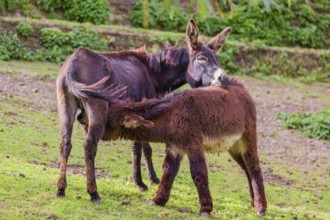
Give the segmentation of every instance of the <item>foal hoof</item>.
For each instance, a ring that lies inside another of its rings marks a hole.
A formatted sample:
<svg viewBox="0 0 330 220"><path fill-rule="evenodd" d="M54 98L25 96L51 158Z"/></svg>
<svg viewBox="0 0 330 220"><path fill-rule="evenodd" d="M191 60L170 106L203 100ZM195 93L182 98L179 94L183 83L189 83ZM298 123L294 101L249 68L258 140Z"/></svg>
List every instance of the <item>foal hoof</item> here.
<svg viewBox="0 0 330 220"><path fill-rule="evenodd" d="M101 201L101 199L97 192L93 192L95 193L90 193L91 199L92 202L95 203L100 203Z"/></svg>
<svg viewBox="0 0 330 220"><path fill-rule="evenodd" d="M156 177L152 179L151 180L151 184L154 185L158 185L160 182L160 180Z"/></svg>
<svg viewBox="0 0 330 220"><path fill-rule="evenodd" d="M265 212L257 212L258 217L263 218L265 216Z"/></svg>
<svg viewBox="0 0 330 220"><path fill-rule="evenodd" d="M157 203L153 201L152 200L149 204L149 206L157 206Z"/></svg>
<svg viewBox="0 0 330 220"><path fill-rule="evenodd" d="M204 218L208 218L210 215L210 213L208 212L202 212L201 211L200 216Z"/></svg>
<svg viewBox="0 0 330 220"><path fill-rule="evenodd" d="M138 187L141 192L146 191L148 190L148 186L146 185L142 182L142 183L137 184Z"/></svg>
<svg viewBox="0 0 330 220"><path fill-rule="evenodd" d="M65 190L63 189L58 189L57 193L56 194L57 197L65 197Z"/></svg>

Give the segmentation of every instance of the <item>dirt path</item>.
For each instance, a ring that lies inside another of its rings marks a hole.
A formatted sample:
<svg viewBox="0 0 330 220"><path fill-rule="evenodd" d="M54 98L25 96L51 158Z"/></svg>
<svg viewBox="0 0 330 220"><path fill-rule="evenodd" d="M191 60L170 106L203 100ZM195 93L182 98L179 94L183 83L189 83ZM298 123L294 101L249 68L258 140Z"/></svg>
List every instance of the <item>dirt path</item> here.
<svg viewBox="0 0 330 220"><path fill-rule="evenodd" d="M315 140L305 137L297 131L286 130L281 127L281 122L275 118L278 112L292 112L303 111L316 112L325 107L330 105L330 86L307 85L302 87L285 85L277 83L258 80L254 78L245 77L240 80L249 90L253 96L257 106L258 118L258 144L262 158L262 162L266 181L279 183L284 181L284 184L290 185L290 183L275 175L276 171L271 168L271 163L281 163L287 167L287 173L292 167L297 169L302 175L311 172L315 172L321 178L329 178L330 172L330 143L326 141ZM30 76L18 75L0 74L0 95L7 95L20 96L29 100L38 108L47 108L56 111L56 92L54 79L38 80ZM279 173L284 171L277 171Z"/></svg>

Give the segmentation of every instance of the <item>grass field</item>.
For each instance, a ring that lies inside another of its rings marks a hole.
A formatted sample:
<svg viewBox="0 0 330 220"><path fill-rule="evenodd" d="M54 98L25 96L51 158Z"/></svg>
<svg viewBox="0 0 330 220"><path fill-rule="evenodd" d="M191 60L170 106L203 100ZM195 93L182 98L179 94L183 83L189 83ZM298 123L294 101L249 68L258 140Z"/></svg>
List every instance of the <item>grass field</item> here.
<svg viewBox="0 0 330 220"><path fill-rule="evenodd" d="M69 161L68 184L65 198L56 198L56 185L59 172L58 166L59 158L59 135L56 108L54 76L56 75L56 67L49 64L35 63L26 63L25 68L13 66L11 70L0 76L8 75L13 78L13 93L0 91L0 219L199 219L198 195L190 176L187 158L184 159L172 190L170 199L165 207L156 207L148 205L155 194L157 186L150 186L143 167L144 179L150 189L146 192L140 192L130 179L131 169L130 141L101 142L99 146L96 159L98 191L102 199L101 204L92 204L86 189L86 180L83 174L84 170L83 145L84 135L81 128L76 123L73 136L73 147ZM267 174L265 181L266 193L268 200L268 209L265 219L330 219L329 164L329 160L324 163L312 163L306 162L306 167L290 166L295 162L290 159L290 154L285 155L289 158L287 163L275 155L279 152L270 153L265 149L260 149L260 156L262 168ZM210 219L259 219L251 206L247 182L245 176L236 163L226 153L218 155L207 154L211 194L213 198L214 208ZM16 77L26 73L31 81L45 80L42 76L50 77L45 83L49 86L50 94L47 104L39 105L39 99L45 99L42 92L33 94L33 98L23 92L19 93L15 85ZM164 144L152 144L154 165L158 176L161 177L161 166L164 153ZM4 68L9 63L1 62L0 67L0 72L5 73ZM302 160L309 160L307 155L301 155ZM281 138L275 135L274 140Z"/></svg>

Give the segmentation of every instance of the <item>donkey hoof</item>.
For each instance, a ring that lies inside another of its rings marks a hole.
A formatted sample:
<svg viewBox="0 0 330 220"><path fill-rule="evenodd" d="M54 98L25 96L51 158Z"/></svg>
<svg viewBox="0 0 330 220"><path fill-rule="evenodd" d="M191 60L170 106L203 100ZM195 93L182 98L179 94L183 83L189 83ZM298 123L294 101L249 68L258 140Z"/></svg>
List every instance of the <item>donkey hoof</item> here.
<svg viewBox="0 0 330 220"><path fill-rule="evenodd" d="M100 203L101 201L101 199L97 192L93 192L95 193L90 193L91 199L92 202L95 203Z"/></svg>
<svg viewBox="0 0 330 220"><path fill-rule="evenodd" d="M58 189L57 193L56 194L57 197L65 197L65 190L63 189Z"/></svg>
<svg viewBox="0 0 330 220"><path fill-rule="evenodd" d="M142 183L137 184L138 187L141 192L146 191L148 190L148 186L146 185L142 182Z"/></svg>
<svg viewBox="0 0 330 220"><path fill-rule="evenodd" d="M201 212L200 215L201 217L208 218L210 215L210 213L208 212Z"/></svg>

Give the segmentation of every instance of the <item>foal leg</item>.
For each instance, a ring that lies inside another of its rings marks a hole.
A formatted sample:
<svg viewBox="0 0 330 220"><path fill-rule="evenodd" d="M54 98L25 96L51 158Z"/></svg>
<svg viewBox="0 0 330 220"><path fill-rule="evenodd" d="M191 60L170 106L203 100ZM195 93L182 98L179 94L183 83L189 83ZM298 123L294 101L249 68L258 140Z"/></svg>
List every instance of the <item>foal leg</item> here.
<svg viewBox="0 0 330 220"><path fill-rule="evenodd" d="M248 182L250 195L252 199L251 205L254 207L254 194L251 182L251 178L246 166L242 153L244 151L245 147L244 143L240 140L236 142L234 146L229 149L229 152L232 157L240 166L243 170L247 178Z"/></svg>
<svg viewBox="0 0 330 220"><path fill-rule="evenodd" d="M89 119L89 123L87 137L84 144L85 167L87 182L87 192L90 194L92 202L99 202L101 199L97 192L97 188L95 176L95 159L97 150L97 146L99 141L102 137L104 132L107 116L106 118L106 114L108 109L108 105L104 101L94 100L94 101L86 104L86 109Z"/></svg>
<svg viewBox="0 0 330 220"><path fill-rule="evenodd" d="M259 164L259 161L257 149L257 143L256 132L254 131L244 134L243 135L243 142L244 140L246 146L246 150L242 155L247 169L251 179L251 185L253 190L254 198L253 196L254 207L256 211L259 216L264 216L265 213L267 208L267 203L264 188L263 179L261 171Z"/></svg>
<svg viewBox="0 0 330 220"><path fill-rule="evenodd" d="M200 144L193 144L195 145L190 145L187 149L187 155L189 159L191 175L198 192L200 205L200 213L202 217L208 217L210 214L213 208L212 198L210 192L208 184L208 174L203 146Z"/></svg>
<svg viewBox="0 0 330 220"><path fill-rule="evenodd" d="M142 147L143 151L143 155L145 160L146 168L147 166L148 177L152 184L159 184L160 181L157 176L154 169L152 159L152 149L149 143L143 143Z"/></svg>
<svg viewBox="0 0 330 220"><path fill-rule="evenodd" d="M57 185L58 190L56 194L58 198L59 197L65 197L65 190L67 186L66 172L67 168L67 164L71 149L72 148L71 141L72 130L76 112L78 108L77 103L74 97L68 94L67 90L60 86L59 85L57 89L58 107L58 112L60 124L60 133L61 137L60 152L60 174Z"/></svg>
<svg viewBox="0 0 330 220"><path fill-rule="evenodd" d="M172 147L168 146L166 150L166 155L163 162L163 174L161 178L160 184L156 193L156 195L153 199L151 203L151 205L165 205L169 199L170 191L172 187L176 175L177 175L183 155L175 146Z"/></svg>
<svg viewBox="0 0 330 220"><path fill-rule="evenodd" d="M139 191L144 191L148 189L147 185L144 184L142 180L141 169L141 160L142 150L143 144L140 142L134 141L132 145L132 165L133 167L132 178L134 182L138 187L141 190Z"/></svg>

